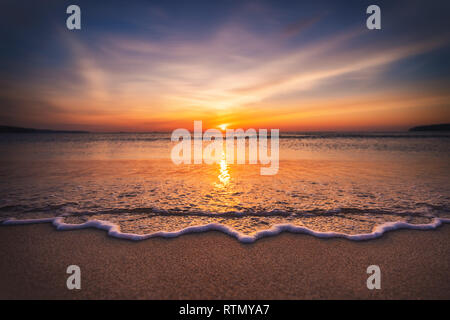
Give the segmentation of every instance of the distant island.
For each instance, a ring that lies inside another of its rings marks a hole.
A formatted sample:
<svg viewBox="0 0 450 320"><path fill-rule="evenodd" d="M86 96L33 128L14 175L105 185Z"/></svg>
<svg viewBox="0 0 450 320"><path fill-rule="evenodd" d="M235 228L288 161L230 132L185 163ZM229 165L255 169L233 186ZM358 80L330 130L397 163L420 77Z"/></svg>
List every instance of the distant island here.
<svg viewBox="0 0 450 320"><path fill-rule="evenodd" d="M409 131L450 131L450 124L435 124L433 125L429 125L417 126L409 129Z"/></svg>
<svg viewBox="0 0 450 320"><path fill-rule="evenodd" d="M57 130L41 129L27 128L8 126L0 126L0 133L89 133L86 131L75 131Z"/></svg>

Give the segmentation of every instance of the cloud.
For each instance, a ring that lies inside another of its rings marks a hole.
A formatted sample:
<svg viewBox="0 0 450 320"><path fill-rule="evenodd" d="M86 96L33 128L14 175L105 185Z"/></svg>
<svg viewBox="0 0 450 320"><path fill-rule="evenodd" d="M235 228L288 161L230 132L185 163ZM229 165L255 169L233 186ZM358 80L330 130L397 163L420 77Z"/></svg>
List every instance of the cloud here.
<svg viewBox="0 0 450 320"><path fill-rule="evenodd" d="M318 92L325 98L338 92L349 102L354 94L351 89L339 84L343 77L348 76L375 84L382 82L385 69L396 62L437 49L446 44L448 39L436 37L423 38L417 41L389 43L377 41L369 42L364 40L368 35L366 30L360 28L347 30L313 39L304 39L300 42L289 42L291 38L322 20L323 14L294 22L284 28L282 34L265 34L230 20L214 31L196 39L186 38L181 35L163 38L150 37L144 34L132 34L122 35L100 32L89 38L90 42L83 38L61 33L61 43L68 49L68 65L39 70L39 78L28 79L22 86L38 95L44 104L55 106L71 121L90 123L101 120L111 127L115 125L126 126L125 122L129 121L131 127L152 123L159 126L186 120L192 121L200 117L210 119L232 119L238 123L239 114L250 114L249 109L257 115L259 106L269 106L275 114L290 114L290 106L306 104L305 93ZM320 92L322 88L331 83L335 92ZM270 118L270 112L265 111L264 116ZM298 111L291 116L301 117Z"/></svg>

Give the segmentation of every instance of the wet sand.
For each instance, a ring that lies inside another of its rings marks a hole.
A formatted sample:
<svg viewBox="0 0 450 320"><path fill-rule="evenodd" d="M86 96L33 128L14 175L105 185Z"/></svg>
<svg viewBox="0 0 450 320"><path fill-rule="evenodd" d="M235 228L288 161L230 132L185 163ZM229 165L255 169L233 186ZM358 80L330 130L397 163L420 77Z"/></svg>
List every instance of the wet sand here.
<svg viewBox="0 0 450 320"><path fill-rule="evenodd" d="M137 242L112 238L103 231L91 229L68 231L56 231L51 224L0 226L0 299L226 299L450 299L450 225L445 225L434 231L402 230L387 233L380 239L358 242L341 239L320 239L307 235L285 233L278 236L262 239L252 244L241 244L237 240L219 232L186 235L173 239L156 238ZM374 264L380 266L382 275L381 290L368 290L366 286L366 268ZM73 264L81 267L81 290L67 290L66 285L66 268Z"/></svg>

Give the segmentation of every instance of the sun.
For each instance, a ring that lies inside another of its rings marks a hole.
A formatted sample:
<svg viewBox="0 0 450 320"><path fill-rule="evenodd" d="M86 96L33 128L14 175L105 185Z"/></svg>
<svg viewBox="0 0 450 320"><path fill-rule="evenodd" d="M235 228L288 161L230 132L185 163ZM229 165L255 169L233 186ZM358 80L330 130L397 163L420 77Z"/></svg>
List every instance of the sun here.
<svg viewBox="0 0 450 320"><path fill-rule="evenodd" d="M222 124L218 126L221 130L225 131L228 125L226 124Z"/></svg>

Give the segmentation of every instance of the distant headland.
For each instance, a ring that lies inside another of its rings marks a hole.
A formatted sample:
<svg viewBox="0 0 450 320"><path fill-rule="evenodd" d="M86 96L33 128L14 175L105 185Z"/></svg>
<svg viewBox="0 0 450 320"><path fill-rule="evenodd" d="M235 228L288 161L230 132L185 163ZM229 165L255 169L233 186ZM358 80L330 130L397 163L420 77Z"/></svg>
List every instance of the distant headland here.
<svg viewBox="0 0 450 320"><path fill-rule="evenodd" d="M89 133L86 131L75 131L57 130L41 129L27 128L8 126L0 126L0 133Z"/></svg>
<svg viewBox="0 0 450 320"><path fill-rule="evenodd" d="M450 124L432 124L434 125L429 125L417 126L409 129L409 131L450 131Z"/></svg>

